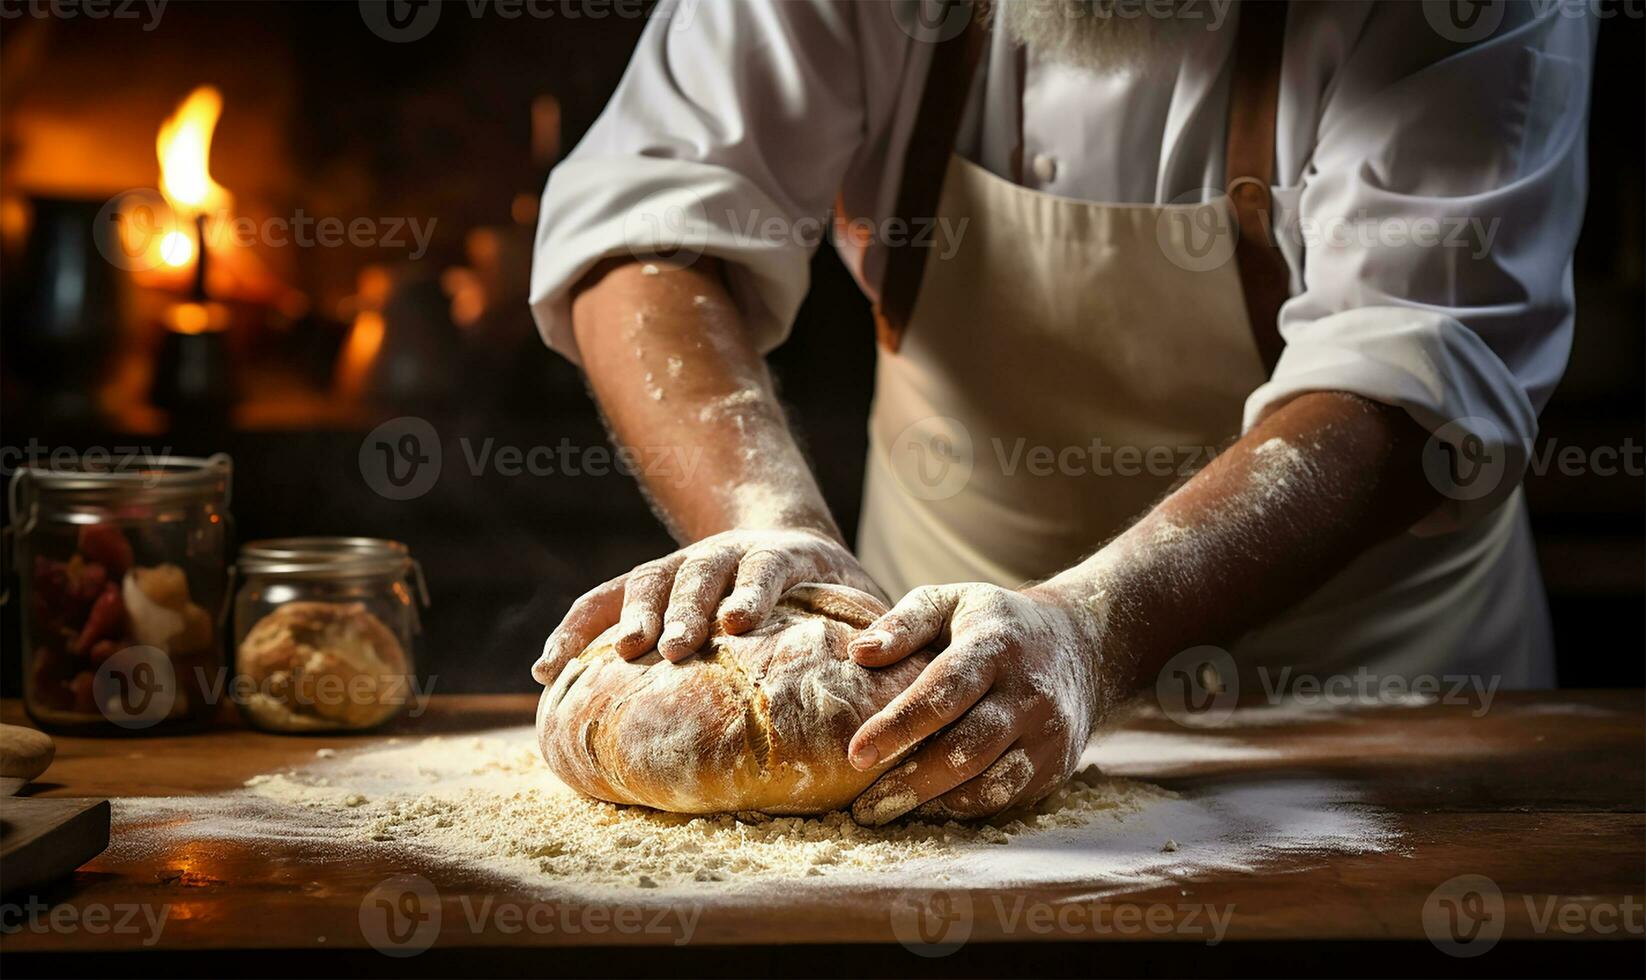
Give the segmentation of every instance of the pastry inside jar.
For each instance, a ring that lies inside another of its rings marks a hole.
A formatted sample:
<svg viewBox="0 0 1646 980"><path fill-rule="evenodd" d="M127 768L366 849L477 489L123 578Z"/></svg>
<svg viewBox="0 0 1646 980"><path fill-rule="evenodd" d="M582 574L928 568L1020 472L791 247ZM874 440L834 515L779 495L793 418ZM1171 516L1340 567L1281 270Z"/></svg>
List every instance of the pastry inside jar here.
<svg viewBox="0 0 1646 980"><path fill-rule="evenodd" d="M360 602L293 601L280 606L257 621L238 645L238 667L247 691L241 702L253 722L265 728L287 731L371 728L398 714L408 700L410 663L399 637Z"/></svg>
<svg viewBox="0 0 1646 980"><path fill-rule="evenodd" d="M31 709L51 720L70 722L107 715L95 694L95 674L108 660L136 645L159 649L169 660L178 684L169 715L176 719L208 706L202 686L215 671L217 648L216 624L210 614L192 599L187 574L176 564L164 563L147 567L134 565L133 549L123 531L111 525L87 525L79 528L75 551L64 562L37 555L34 560L31 601L33 660L28 676Z"/></svg>
<svg viewBox="0 0 1646 980"><path fill-rule="evenodd" d="M217 659L216 624L210 614L192 599L186 574L179 565L163 563L152 567L132 567L122 582L120 593L132 636L136 643L164 651L170 660L177 682L176 695L171 714L177 718L208 707L207 687Z"/></svg>

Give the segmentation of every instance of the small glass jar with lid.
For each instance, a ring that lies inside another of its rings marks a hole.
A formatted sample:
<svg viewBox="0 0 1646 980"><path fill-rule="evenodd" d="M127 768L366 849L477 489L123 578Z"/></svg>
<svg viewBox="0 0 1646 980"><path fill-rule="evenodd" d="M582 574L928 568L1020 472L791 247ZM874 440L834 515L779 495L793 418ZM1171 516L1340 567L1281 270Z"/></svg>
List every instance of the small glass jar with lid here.
<svg viewBox="0 0 1646 980"><path fill-rule="evenodd" d="M240 583L234 600L235 700L243 717L255 727L274 732L320 732L370 729L384 724L404 711L417 697L413 643L420 630L420 608L429 602L421 569L404 544L389 540L354 537L296 537L252 542L242 547L237 568Z"/></svg>
<svg viewBox="0 0 1646 980"><path fill-rule="evenodd" d="M21 466L10 481L9 496L21 606L24 698L27 711L43 727L88 735L143 731L198 722L211 716L222 688L224 662L221 629L228 591L227 556L233 529L229 510L232 464L225 454L204 458L169 457L139 462L104 452L95 463L88 452L69 465Z"/></svg>

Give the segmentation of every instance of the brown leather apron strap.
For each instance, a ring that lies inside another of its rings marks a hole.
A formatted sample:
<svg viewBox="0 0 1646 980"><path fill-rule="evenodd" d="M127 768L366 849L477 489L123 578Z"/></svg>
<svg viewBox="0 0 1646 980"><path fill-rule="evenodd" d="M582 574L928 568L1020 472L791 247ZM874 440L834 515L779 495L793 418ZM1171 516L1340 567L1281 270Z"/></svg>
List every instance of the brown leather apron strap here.
<svg viewBox="0 0 1646 980"><path fill-rule="evenodd" d="M1290 275L1273 229L1272 187L1275 167L1275 134L1287 8L1286 0L1241 0L1234 52L1226 146L1226 187L1233 205L1238 230L1235 257L1251 330L1268 375L1272 373L1285 344L1278 330L1278 312L1290 294Z"/></svg>
<svg viewBox="0 0 1646 980"><path fill-rule="evenodd" d="M896 213L911 228L913 219L934 217L977 65L986 46L988 32L979 9L965 10L966 26L956 37L934 42L936 46L913 126L896 201ZM918 293L929 248L906 242L899 247L888 247L879 298L874 313L878 340L886 350L896 352L908 325ZM956 7L974 7L970 0L943 0L939 23L953 23L949 18L963 15Z"/></svg>
<svg viewBox="0 0 1646 980"><path fill-rule="evenodd" d="M1272 372L1283 345L1278 329L1278 311L1289 295L1289 273L1271 226L1275 131L1287 4L1284 0L1241 0L1235 45L1226 149L1226 177L1239 231L1235 255L1252 332L1267 371ZM912 219L934 216L975 71L988 40L988 28L974 8L960 34L937 44L913 126L896 202L895 216L912 228ZM897 352L908 327L923 276L928 249L908 244L888 248L874 315L879 343L888 351ZM971 0L943 0L943 23L955 5L972 6ZM850 221L837 198L837 221Z"/></svg>

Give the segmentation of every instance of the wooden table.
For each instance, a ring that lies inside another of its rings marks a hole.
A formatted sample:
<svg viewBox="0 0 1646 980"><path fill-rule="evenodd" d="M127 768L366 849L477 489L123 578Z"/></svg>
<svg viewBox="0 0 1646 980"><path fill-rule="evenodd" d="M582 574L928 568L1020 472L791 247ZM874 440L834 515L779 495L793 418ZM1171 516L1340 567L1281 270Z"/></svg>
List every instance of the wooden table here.
<svg viewBox="0 0 1646 980"><path fill-rule="evenodd" d="M111 929L14 929L19 899L13 896L0 946L10 977L32 969L64 975L311 972L488 973L529 967L534 973L681 974L737 972L868 973L1231 973L1537 973L1545 970L1640 976L1646 875L1646 730L1642 691L1499 694L1482 716L1474 704L1357 708L1354 722L1335 714L1295 724L1227 728L1247 743L1281 750L1279 757L1179 769L1153 780L1178 791L1276 770L1353 781L1369 803L1389 811L1402 833L1400 851L1305 860L1286 873L1230 874L1105 898L1109 929L1083 914L1076 929L1040 932L1002 921L997 911L1023 894L970 893L969 941L953 956L925 957L899 943L889 894L862 893L730 912L707 908L684 949L668 931L511 931L494 920L476 930L461 909L486 901L530 905L531 897L437 864L387 868L366 857L314 868L297 845L283 844L273 857L230 842L191 842L143 862L98 858L40 900L69 919L97 908L170 908L159 938ZM378 738L283 738L232 727L191 736L60 739L56 762L34 794L48 796L188 795L224 791L256 774L300 764L323 746L354 747ZM386 960L363 929L362 899L399 871L420 875L437 886L444 913L427 951L408 959ZM426 715L393 734L473 731L530 722L534 698L508 695L436 698ZM1455 958L1430 939L1443 915L1468 925L1484 891L1467 884L1436 890L1459 875L1482 875L1501 893L1501 939L1482 956ZM1187 902L1233 910L1224 944L1209 949L1203 935L1122 926ZM1025 897L1052 909L1092 901L1077 889L1036 889ZM1156 715L1129 724L1166 730L1174 723ZM21 721L19 705L6 703L4 720ZM224 960L228 950L263 951ZM586 907L552 914L595 915Z"/></svg>

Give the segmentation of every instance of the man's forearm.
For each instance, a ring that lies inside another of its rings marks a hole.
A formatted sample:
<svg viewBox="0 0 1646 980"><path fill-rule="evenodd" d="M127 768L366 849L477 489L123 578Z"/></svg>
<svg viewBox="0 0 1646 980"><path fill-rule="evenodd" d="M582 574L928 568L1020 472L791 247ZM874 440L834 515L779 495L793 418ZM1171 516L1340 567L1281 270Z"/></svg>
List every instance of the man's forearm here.
<svg viewBox="0 0 1646 980"><path fill-rule="evenodd" d="M606 263L587 277L573 304L574 331L588 379L618 441L627 447L668 447L683 454L683 471L645 477L645 487L672 531L684 543L733 528L807 528L840 538L814 480L787 427L766 368L725 289L719 264L706 258L685 269L630 261Z"/></svg>
<svg viewBox="0 0 1646 980"><path fill-rule="evenodd" d="M603 263L582 280L572 305L573 330L589 381L620 445L632 449L667 449L679 453L685 464L671 475L641 472L645 488L683 547L605 581L578 598L546 642L532 675L545 684L608 628L616 627L613 642L618 655L631 659L653 650L672 662L689 657L707 641L715 624L731 633L745 633L763 622L786 589L803 582L826 582L877 591L844 544L812 476L788 430L764 364L726 292L717 262L704 260L684 269L624 260Z"/></svg>
<svg viewBox="0 0 1646 980"><path fill-rule="evenodd" d="M1148 681L1171 655L1194 644L1227 643L1302 598L1365 549L1406 529L1440 501L1423 476L1421 454L1427 434L1402 411L1339 392L1302 395L1273 413L1125 533L1085 562L1036 587L1075 603L1090 614L1103 638L1104 674L1120 697Z"/></svg>

